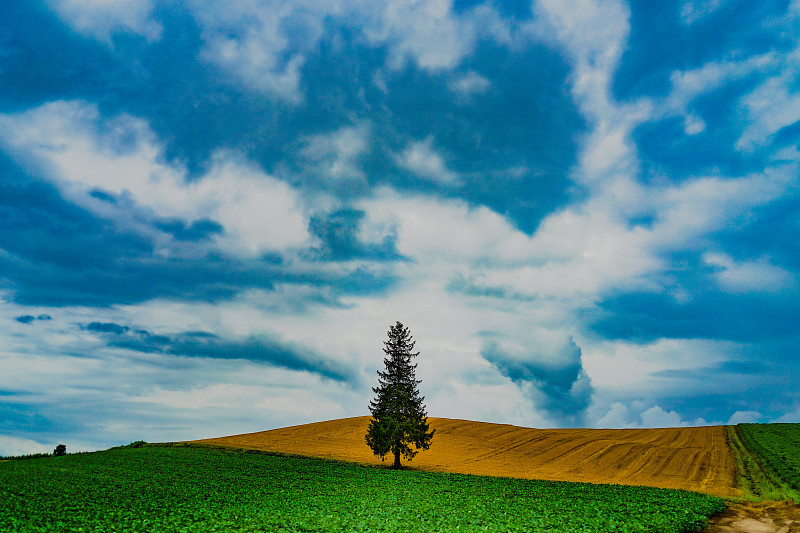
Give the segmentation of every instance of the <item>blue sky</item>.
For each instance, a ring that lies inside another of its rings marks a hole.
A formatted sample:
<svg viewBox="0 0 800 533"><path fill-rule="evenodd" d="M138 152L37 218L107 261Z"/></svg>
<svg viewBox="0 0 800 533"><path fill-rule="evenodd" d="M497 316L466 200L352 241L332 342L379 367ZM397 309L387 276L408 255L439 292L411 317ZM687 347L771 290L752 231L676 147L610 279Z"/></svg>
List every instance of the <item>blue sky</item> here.
<svg viewBox="0 0 800 533"><path fill-rule="evenodd" d="M644 427L800 420L798 345L800 341L800 180L800 2L719 0L671 2L604 0L416 0L241 0L217 4L195 0L51 0L5 3L0 39L0 454L99 448L140 440L159 441L209 437L366 414L389 325L399 320L410 328L420 351L418 375L430 415L543 427Z"/></svg>

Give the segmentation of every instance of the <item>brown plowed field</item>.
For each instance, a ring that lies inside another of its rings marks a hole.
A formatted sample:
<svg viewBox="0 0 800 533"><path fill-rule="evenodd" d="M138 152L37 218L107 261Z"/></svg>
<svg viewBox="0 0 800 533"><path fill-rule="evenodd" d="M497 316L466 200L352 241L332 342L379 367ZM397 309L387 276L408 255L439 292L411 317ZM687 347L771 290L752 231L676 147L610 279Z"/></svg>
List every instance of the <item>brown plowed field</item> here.
<svg viewBox="0 0 800 533"><path fill-rule="evenodd" d="M735 484L735 459L727 443L723 426L688 428L608 430L588 429L533 429L507 425L438 418L428 418L436 432L430 449L419 453L408 466L424 470L537 479L642 485L700 491L726 497L740 496ZM240 435L195 441L203 443L338 459L364 463L380 464L380 458L374 456L363 440L370 417L356 417Z"/></svg>

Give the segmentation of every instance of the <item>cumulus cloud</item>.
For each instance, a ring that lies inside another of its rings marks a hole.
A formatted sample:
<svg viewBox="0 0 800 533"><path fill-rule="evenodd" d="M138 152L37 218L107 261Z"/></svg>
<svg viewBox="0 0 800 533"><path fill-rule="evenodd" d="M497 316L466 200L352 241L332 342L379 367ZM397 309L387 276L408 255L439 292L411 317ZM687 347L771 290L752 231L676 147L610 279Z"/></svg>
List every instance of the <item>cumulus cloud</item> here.
<svg viewBox="0 0 800 533"><path fill-rule="evenodd" d="M408 170L421 179L441 183L445 185L457 185L459 181L459 176L448 168L442 156L434 149L432 136L422 141L413 142L396 158L399 165Z"/></svg>
<svg viewBox="0 0 800 533"><path fill-rule="evenodd" d="M641 428L663 428L696 426L717 425L708 423L702 418L698 418L692 421L685 421L678 412L666 410L658 405L652 405L646 408L640 400L629 405L617 401L611 405L603 416L594 421L593 426L597 428L618 429Z"/></svg>
<svg viewBox="0 0 800 533"><path fill-rule="evenodd" d="M490 340L486 342L480 354L502 374L521 387L531 389L534 402L562 424L576 425L582 422L585 410L590 403L592 390L591 380L583 369L580 349L571 338L567 340L537 347L510 346L506 343Z"/></svg>
<svg viewBox="0 0 800 533"><path fill-rule="evenodd" d="M757 423L763 419L763 415L756 411L735 411L731 416L726 424L733 425L744 423Z"/></svg>

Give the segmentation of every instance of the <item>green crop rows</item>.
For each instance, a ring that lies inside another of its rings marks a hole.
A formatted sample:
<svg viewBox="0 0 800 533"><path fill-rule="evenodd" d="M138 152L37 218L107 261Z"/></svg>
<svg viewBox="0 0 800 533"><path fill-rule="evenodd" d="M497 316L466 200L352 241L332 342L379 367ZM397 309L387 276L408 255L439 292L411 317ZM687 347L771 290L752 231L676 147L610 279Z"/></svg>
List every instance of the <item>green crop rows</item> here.
<svg viewBox="0 0 800 533"><path fill-rule="evenodd" d="M151 446L21 461L0 462L0 531L57 533L69 531L102 532L317 532L344 531L361 532L534 531L563 532L683 532L702 528L708 516L725 509L721 499L693 492L637 487L549 482L392 470L328 461L208 449Z"/></svg>
<svg viewBox="0 0 800 533"><path fill-rule="evenodd" d="M776 423L772 424L738 424L737 433L745 447L752 453L758 465L762 468L764 477L782 493L785 498L794 500L800 504L800 424L787 424Z"/></svg>

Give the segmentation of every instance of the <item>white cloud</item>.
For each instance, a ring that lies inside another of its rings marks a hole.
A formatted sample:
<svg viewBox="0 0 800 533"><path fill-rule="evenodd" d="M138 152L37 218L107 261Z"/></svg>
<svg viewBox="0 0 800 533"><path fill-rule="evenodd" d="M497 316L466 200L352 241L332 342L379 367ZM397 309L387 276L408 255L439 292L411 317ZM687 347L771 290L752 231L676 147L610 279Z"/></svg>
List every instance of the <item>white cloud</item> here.
<svg viewBox="0 0 800 533"><path fill-rule="evenodd" d="M764 54L739 60L712 61L705 64L701 67L689 70L677 70L670 73L671 90L668 96L652 108L654 115L649 119L678 115L684 117L684 132L688 135L695 135L705 130L705 122L690 110L692 102L697 98L721 87L728 83L741 79L758 71L762 71L774 68L777 63L776 57L772 54Z"/></svg>
<svg viewBox="0 0 800 533"><path fill-rule="evenodd" d="M591 425L596 428L611 429L623 429L631 427L630 414L627 406L619 402L614 402L605 414Z"/></svg>
<svg viewBox="0 0 800 533"><path fill-rule="evenodd" d="M800 406L795 409L795 411L786 413L774 420L769 421L771 422L776 423L800 423Z"/></svg>
<svg viewBox="0 0 800 533"><path fill-rule="evenodd" d="M483 12L481 18L457 15L452 9L452 0L394 0L378 3L362 0L343 2L336 0L239 0L219 5L193 0L190 4L195 17L201 24L205 43L204 58L230 74L246 86L296 103L301 101L300 84L301 69L324 33L325 19L331 19L358 29L360 35L372 46L388 46L390 68L400 68L409 59L422 69L438 70L456 67L472 50L475 42L478 23L492 13ZM494 23L487 35L492 38L503 35L497 17L489 17Z"/></svg>
<svg viewBox="0 0 800 533"><path fill-rule="evenodd" d="M448 168L445 162L439 153L433 148L433 138L429 137L423 141L412 142L400 155L396 157L398 164L410 171L420 178L449 185L453 185L459 183L459 176Z"/></svg>
<svg viewBox="0 0 800 533"><path fill-rule="evenodd" d="M356 29L369 45L389 47L389 67L400 68L409 59L422 69L438 70L454 68L472 51L479 32L489 38L507 40L509 31L500 17L486 6L466 15L459 15L452 10L452 0L392 0L380 3L363 0L344 2L340 0L234 0L221 4L190 0L185 5L200 25L204 46L202 56L246 88L264 93L289 102L300 103L303 99L300 86L302 68L324 34L326 20L335 20ZM112 34L118 30L137 33L152 41L159 38L164 28L153 18L154 0L48 0L51 6L65 22L78 31L110 44Z"/></svg>
<svg viewBox="0 0 800 533"><path fill-rule="evenodd" d="M0 457L5 457L21 455L28 455L38 453L44 453L51 454L58 443L48 444L43 444L37 441L31 439L0 435ZM69 449L67 451L73 451Z"/></svg>
<svg viewBox="0 0 800 533"><path fill-rule="evenodd" d="M612 429L645 428L663 428L717 425L717 423L710 423L702 418L698 418L692 421L685 421L677 411L667 411L657 404L646 408L642 402L636 401L629 405L619 402L611 404L604 415L595 422L592 427Z"/></svg>
<svg viewBox="0 0 800 533"><path fill-rule="evenodd" d="M623 50L623 45L629 31L629 10L623 3L615 0L560 0L538 0L534 7L535 13L542 18L549 28L555 32L556 37L572 56L573 60L580 69L593 69L607 71L615 66ZM546 29L540 29L542 38L547 38Z"/></svg>
<svg viewBox="0 0 800 533"><path fill-rule="evenodd" d="M366 185L366 176L360 165L360 159L368 149L369 143L369 124L361 123L354 126L344 127L330 133L311 136L304 139L301 155L307 167L306 171L314 175L310 178L320 181L323 188L345 188L349 190L353 188Z"/></svg>
<svg viewBox="0 0 800 533"><path fill-rule="evenodd" d="M742 423L756 423L763 419L763 415L756 411L736 411L730 418L727 423L729 425L734 425Z"/></svg>
<svg viewBox="0 0 800 533"><path fill-rule="evenodd" d="M742 103L743 110L749 119L749 123L736 144L737 148L744 151L751 151L768 143L771 136L779 130L800 120L800 92L793 90L796 80L794 73L800 65L800 61L790 60L784 68L790 71L768 79L750 94L743 98Z"/></svg>
<svg viewBox="0 0 800 533"><path fill-rule="evenodd" d="M572 64L571 93L591 129L582 140L580 161L573 174L573 179L591 189L603 188L610 182L632 181L638 171L638 158L630 135L634 126L652 115L652 104L645 99L622 105L614 101L610 91L610 83L626 44L630 28L628 7L624 3L614 0L601 1L597 0L538 0L533 9L539 21L535 26L538 39L551 42L565 50Z"/></svg>
<svg viewBox="0 0 800 533"><path fill-rule="evenodd" d="M427 69L444 69L456 67L471 50L475 41L475 30L470 20L458 17L452 10L452 0L421 0L410 2L403 0L392 0L381 3L367 2L362 9L368 14L364 30L366 37L375 44L390 44L392 53L391 66L399 67L410 57L419 67Z"/></svg>
<svg viewBox="0 0 800 533"><path fill-rule="evenodd" d="M666 411L659 406L654 406L640 414L643 427L658 428L679 427L689 425L685 422L681 418L680 414L675 411Z"/></svg>
<svg viewBox="0 0 800 533"><path fill-rule="evenodd" d="M279 98L298 103L303 99L299 91L300 71L306 60L307 53L321 38L323 31L323 16L337 12L337 2L309 2L305 1L285 2L270 0L239 0L222 5L192 0L189 4L195 17L201 26L205 47L202 54L205 59L219 67L249 89L271 94ZM299 30L292 45L287 29L293 25Z"/></svg>
<svg viewBox="0 0 800 533"><path fill-rule="evenodd" d="M738 223L745 223L750 210L755 207L765 205L781 197L792 184L796 170L793 166L784 166L737 178L711 176L692 179L684 183L651 192L650 205L655 209L657 216L652 228L653 247L665 250L683 248L697 242L698 238L724 227L733 227Z"/></svg>
<svg viewBox="0 0 800 533"><path fill-rule="evenodd" d="M256 255L264 251L304 245L308 240L307 223L301 196L288 185L265 173L235 152L219 152L213 157L208 173L190 181L184 169L164 162L161 147L145 121L124 114L113 119L102 119L95 106L76 101L58 101L18 114L0 116L0 133L5 144L45 168L45 173L74 201L106 217L114 217L124 224L141 224L129 209L115 207L89 196L91 190L98 189L126 198L141 210L148 210L156 217L177 217L192 221L209 217L224 225L225 234L217 237L220 245L232 252L243 255Z"/></svg>
<svg viewBox="0 0 800 533"><path fill-rule="evenodd" d="M427 196L402 196L393 190L386 188L377 192L374 196L359 203L359 207L366 211L363 231L369 235L377 235L391 230L397 235L397 248L400 253L414 259L421 266L450 264L456 266L466 263L483 262L494 264L523 261L532 257L533 246L529 237L512 226L506 218L484 206L472 207L460 200L442 200Z"/></svg>
<svg viewBox="0 0 800 533"><path fill-rule="evenodd" d="M685 24L691 24L713 13L721 7L725 0L686 0L681 9L681 16Z"/></svg>
<svg viewBox="0 0 800 533"><path fill-rule="evenodd" d="M146 353L108 346L107 341L79 326L91 320L112 320L156 333L176 333L184 325L213 326L220 315L232 323L238 316L208 304L195 306L155 302L138 306L116 308L99 318L96 309L63 308L56 311L52 320L24 326L36 337L35 343L23 341L21 332L19 345L6 346L0 353L0 364L7 371L0 374L0 390L25 393L25 404L43 418L61 426L67 421L74 426L66 440L68 450L98 449L142 439L151 442L181 440L240 433L360 414L366 409L365 390L358 390L308 372L296 371L248 361L175 356L156 352ZM20 442L14 453L52 452L55 442L46 451L35 447L33 442ZM57 433L42 429L25 437L38 442L58 437ZM149 309L160 323L136 320L147 317ZM9 443L0 438L0 451ZM224 335L224 327L216 327L214 331ZM263 332L263 322L256 331Z"/></svg>
<svg viewBox="0 0 800 533"><path fill-rule="evenodd" d="M463 100L468 100L474 96L485 92L491 88L491 83L488 79L473 71L468 71L467 73L448 82L448 88Z"/></svg>
<svg viewBox="0 0 800 533"><path fill-rule="evenodd" d="M689 103L698 97L722 86L727 83L743 78L757 71L769 69L775 67L777 63L774 54L764 54L740 60L713 61L705 64L701 67L683 71L677 70L670 73L671 91L666 100L668 108L684 111Z"/></svg>
<svg viewBox="0 0 800 533"><path fill-rule="evenodd" d="M706 125L704 121L695 115L691 114L686 114L684 122L684 131L686 135L695 135L704 131L706 127Z"/></svg>
<svg viewBox="0 0 800 533"><path fill-rule="evenodd" d="M48 4L56 11L63 21L81 33L92 36L102 41L110 43L112 33L119 31L128 31L141 35L151 41L159 39L162 31L161 25L152 18L153 4L152 0L48 0Z"/></svg>
<svg viewBox="0 0 800 533"><path fill-rule="evenodd" d="M753 261L737 262L725 254L719 253L707 253L702 257L705 263L718 269L714 276L720 286L733 292L754 292L771 291L783 288L792 282L792 277L790 273L779 267L772 264L769 259L763 257Z"/></svg>
<svg viewBox="0 0 800 533"><path fill-rule="evenodd" d="M736 347L728 342L694 339L659 339L649 343L637 343L622 341L597 341L583 340L583 365L600 394L613 394L620 398L635 397L643 398L681 392L681 387L693 388L694 384L688 383L685 376L712 367L730 359ZM717 388L727 390L735 388L737 384L729 383L724 385L708 385L709 390Z"/></svg>

